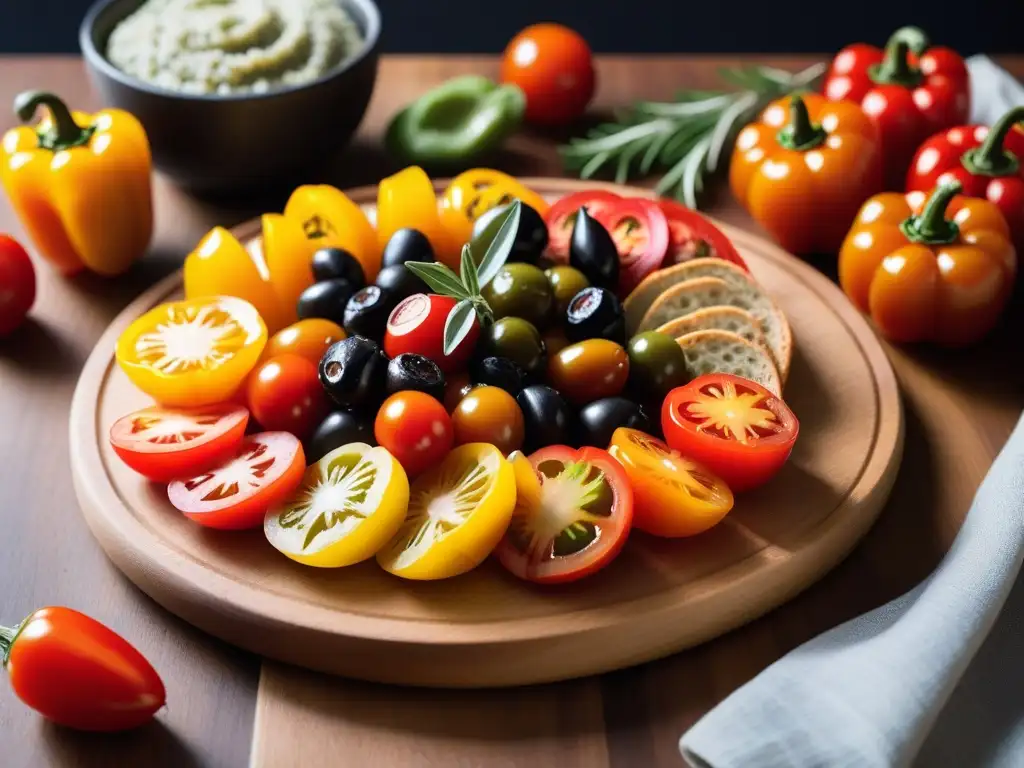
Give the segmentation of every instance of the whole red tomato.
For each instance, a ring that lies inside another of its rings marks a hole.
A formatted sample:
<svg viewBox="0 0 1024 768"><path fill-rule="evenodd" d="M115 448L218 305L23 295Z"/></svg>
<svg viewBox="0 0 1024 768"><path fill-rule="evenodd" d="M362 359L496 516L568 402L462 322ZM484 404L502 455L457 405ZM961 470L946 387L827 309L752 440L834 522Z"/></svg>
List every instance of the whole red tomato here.
<svg viewBox="0 0 1024 768"><path fill-rule="evenodd" d="M442 460L454 445L454 432L452 420L445 408L438 400L422 392L408 390L398 392L386 399L377 414L374 427L375 439L380 446L386 448L399 462L410 476L414 476Z"/></svg>
<svg viewBox="0 0 1024 768"><path fill-rule="evenodd" d="M431 359L447 374L462 369L472 353L480 331L479 321L474 318L470 332L449 355L444 355L444 331L448 316L458 301L452 297L433 294L413 294L397 305L388 318L384 340L384 350L391 359L405 353L415 353Z"/></svg>
<svg viewBox="0 0 1024 768"><path fill-rule="evenodd" d="M92 618L69 608L49 607L35 612L16 630L0 628L0 656L8 672L12 689L23 702L53 722L75 729L93 731L118 731L133 728L148 722L165 703L166 693L161 679L146 659L124 639Z"/></svg>
<svg viewBox="0 0 1024 768"><path fill-rule="evenodd" d="M317 366L307 359L295 354L284 354L273 357L259 365L249 377L247 385L247 401L249 409L256 421L267 431L287 431L301 439L307 438L326 416L329 410L327 397L319 380Z"/></svg>
<svg viewBox="0 0 1024 768"><path fill-rule="evenodd" d="M33 265L25 249L15 240L8 235L0 234L0 336L8 334L21 324L34 302L36 293L36 278Z"/></svg>
<svg viewBox="0 0 1024 768"><path fill-rule="evenodd" d="M576 32L564 26L551 23L542 23L525 28L512 39L504 51L501 68L501 81L519 86L526 95L526 118L529 122L541 125L563 125L582 115L593 96L596 80L591 51L585 40Z"/></svg>

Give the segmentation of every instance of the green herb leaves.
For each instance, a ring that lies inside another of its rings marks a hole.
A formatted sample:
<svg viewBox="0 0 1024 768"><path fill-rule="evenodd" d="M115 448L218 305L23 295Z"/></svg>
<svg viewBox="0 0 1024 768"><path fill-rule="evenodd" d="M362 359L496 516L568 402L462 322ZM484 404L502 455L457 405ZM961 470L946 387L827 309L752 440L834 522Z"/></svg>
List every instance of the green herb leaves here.
<svg viewBox="0 0 1024 768"><path fill-rule="evenodd" d="M444 355L450 355L472 329L474 318L479 317L481 324L493 321L493 313L480 291L497 274L510 255L520 223L521 211L521 201L515 200L499 218L502 222L498 232L477 265L470 244L464 245L461 256L460 274L456 275L450 268L441 263L407 262L405 266L439 294L459 299L447 317L444 332Z"/></svg>

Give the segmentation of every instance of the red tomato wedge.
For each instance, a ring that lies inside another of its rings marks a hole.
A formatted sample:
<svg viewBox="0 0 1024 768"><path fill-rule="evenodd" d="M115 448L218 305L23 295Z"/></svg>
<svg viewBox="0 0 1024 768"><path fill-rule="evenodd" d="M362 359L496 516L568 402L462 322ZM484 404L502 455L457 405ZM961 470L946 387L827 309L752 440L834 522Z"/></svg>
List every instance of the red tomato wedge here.
<svg viewBox="0 0 1024 768"><path fill-rule="evenodd" d="M710 257L719 258L735 264L748 271L747 265L727 236L720 229L699 213L673 200L659 199L656 203L667 219L670 239L670 243L662 266L669 266L696 258Z"/></svg>
<svg viewBox="0 0 1024 768"><path fill-rule="evenodd" d="M732 491L741 492L764 484L778 472L788 459L799 433L799 422L788 406L779 398L756 382L728 374L709 374L697 378L686 385L672 390L663 401L662 426L667 443L684 456L703 465L726 482Z"/></svg>
<svg viewBox="0 0 1024 768"><path fill-rule="evenodd" d="M558 583L574 581L601 569L614 559L627 539L633 516L633 496L630 484L621 465L604 450L588 447L579 450L557 445L541 449L527 458L518 450L510 455L516 480L517 502L509 528L495 551L504 568L522 579L539 583Z"/></svg>
<svg viewBox="0 0 1024 768"><path fill-rule="evenodd" d="M286 500L299 486L306 468L303 447L296 437L287 432L264 432L247 437L230 457L214 468L186 480L176 480L168 486L168 496L172 505L195 522L208 527L227 530L236 530L261 527L267 510Z"/></svg>
<svg viewBox="0 0 1024 768"><path fill-rule="evenodd" d="M248 409L237 404L228 403L193 409L179 409L156 406L146 408L119 418L111 427L109 437L113 449L129 467L151 480L161 482L194 475L215 465L231 454L242 441L249 417Z"/></svg>
<svg viewBox="0 0 1024 768"><path fill-rule="evenodd" d="M597 217L605 208L622 199L618 194L602 190L586 190L570 194L553 203L544 216L547 225L549 238L547 252L550 257L559 262L568 262L569 246L577 211L585 205L591 217Z"/></svg>
<svg viewBox="0 0 1024 768"><path fill-rule="evenodd" d="M660 267L666 255L669 245L669 229L667 219L655 201L644 198L624 198L594 214L595 218L608 230L616 244L620 259L618 295L625 297L647 275Z"/></svg>

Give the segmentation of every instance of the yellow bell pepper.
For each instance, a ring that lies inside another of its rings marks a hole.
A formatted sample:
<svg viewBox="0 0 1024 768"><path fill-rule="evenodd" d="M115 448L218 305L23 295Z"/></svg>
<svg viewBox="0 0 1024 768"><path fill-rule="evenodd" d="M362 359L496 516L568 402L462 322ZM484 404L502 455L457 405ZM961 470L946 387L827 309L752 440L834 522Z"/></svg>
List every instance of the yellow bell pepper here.
<svg viewBox="0 0 1024 768"><path fill-rule="evenodd" d="M360 262L368 282L373 282L380 268L381 251L374 228L361 208L341 191L329 185L303 185L294 190L284 209L284 215L299 222L306 237L314 243L316 248L333 247L348 251Z"/></svg>
<svg viewBox="0 0 1024 768"><path fill-rule="evenodd" d="M70 110L56 95L38 91L21 92L15 101L15 111L22 122L28 123L41 106L50 112L37 125L14 127L4 135L0 152L0 177L13 207L39 252L66 276L87 269L108 277L125 272L146 250L152 237L151 157L148 140L142 125L129 113L111 108L92 115Z"/></svg>
<svg viewBox="0 0 1024 768"><path fill-rule="evenodd" d="M453 179L445 191L440 206L440 222L452 239L461 244L470 241L475 220L492 208L510 203L515 199L534 208L542 217L550 206L541 196L508 174L490 168L475 168L463 172Z"/></svg>

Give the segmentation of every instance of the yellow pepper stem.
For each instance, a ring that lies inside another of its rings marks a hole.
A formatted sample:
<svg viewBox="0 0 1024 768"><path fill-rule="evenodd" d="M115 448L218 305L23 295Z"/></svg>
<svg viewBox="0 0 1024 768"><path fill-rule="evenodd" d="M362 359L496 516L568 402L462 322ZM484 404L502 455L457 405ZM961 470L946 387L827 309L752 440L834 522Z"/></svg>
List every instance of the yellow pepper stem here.
<svg viewBox="0 0 1024 768"><path fill-rule="evenodd" d="M26 91L17 95L14 101L14 112L23 123L30 123L39 107L48 108L52 119L49 125L37 131L40 147L55 152L72 148L87 143L95 130L93 126L82 127L77 124L67 106L61 99L54 94L43 91Z"/></svg>

